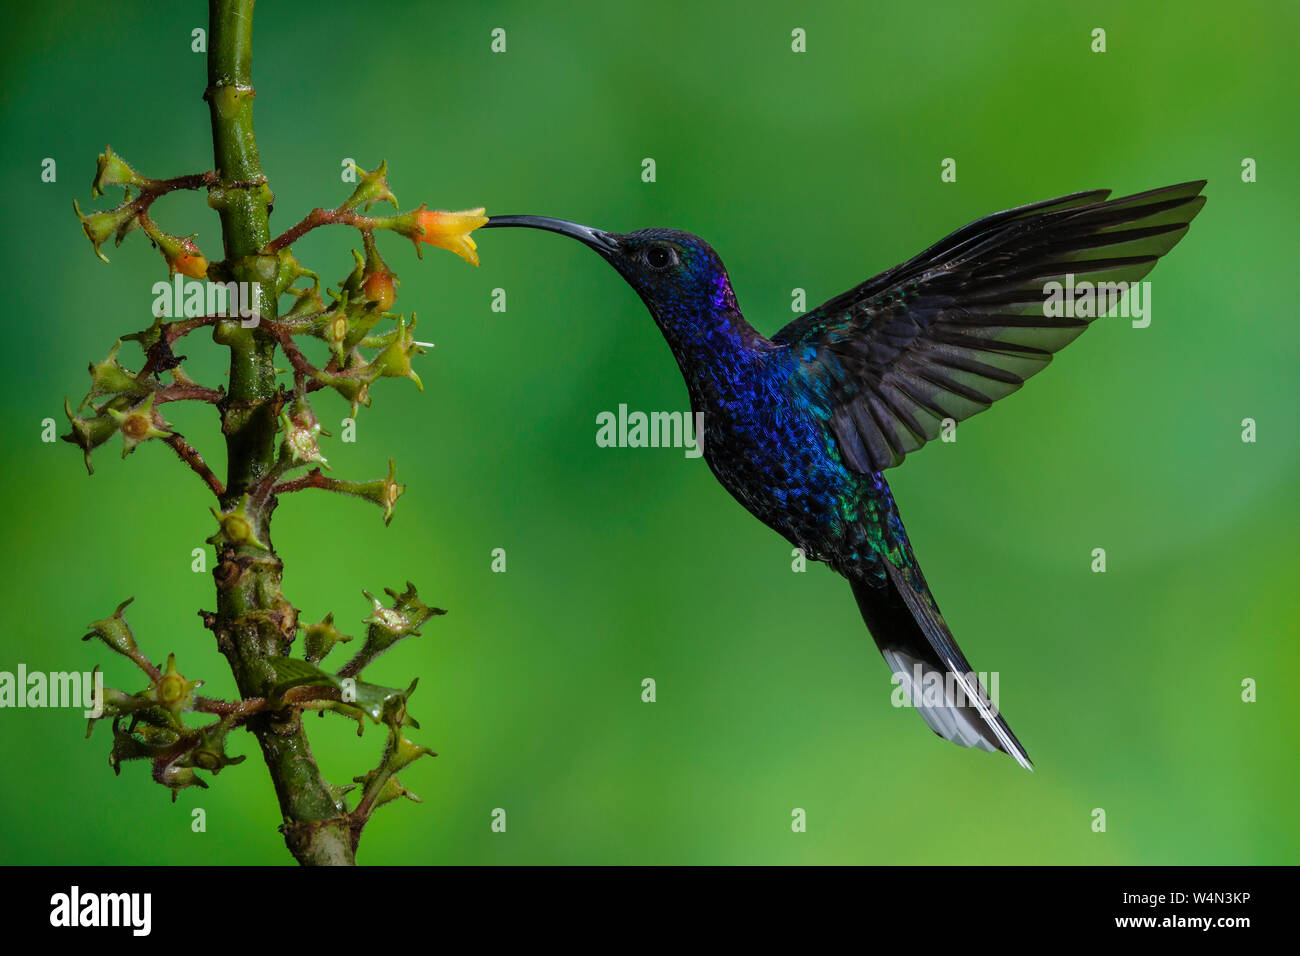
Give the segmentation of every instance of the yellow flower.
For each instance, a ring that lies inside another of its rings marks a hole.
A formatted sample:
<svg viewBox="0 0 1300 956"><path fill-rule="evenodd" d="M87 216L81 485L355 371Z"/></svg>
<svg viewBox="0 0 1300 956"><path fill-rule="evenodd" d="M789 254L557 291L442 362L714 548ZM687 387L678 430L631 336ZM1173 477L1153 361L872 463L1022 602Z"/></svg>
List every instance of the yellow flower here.
<svg viewBox="0 0 1300 956"><path fill-rule="evenodd" d="M419 213L418 219L422 232L418 240L451 251L476 267L479 263L475 244L469 233L488 222L483 206L475 209L451 212L447 211L426 210Z"/></svg>

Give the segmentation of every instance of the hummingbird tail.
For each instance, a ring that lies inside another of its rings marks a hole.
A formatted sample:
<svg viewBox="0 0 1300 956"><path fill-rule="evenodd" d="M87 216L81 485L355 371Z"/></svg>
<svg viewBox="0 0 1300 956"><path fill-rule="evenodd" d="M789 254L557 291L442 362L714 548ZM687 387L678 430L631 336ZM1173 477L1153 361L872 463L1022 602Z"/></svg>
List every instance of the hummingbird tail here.
<svg viewBox="0 0 1300 956"><path fill-rule="evenodd" d="M848 579L865 622L898 683L906 690L908 699L938 736L961 746L1004 751L1032 772L1032 763L953 638L919 573L911 576L887 560L888 578L883 585L861 579ZM919 589L910 579L919 580Z"/></svg>

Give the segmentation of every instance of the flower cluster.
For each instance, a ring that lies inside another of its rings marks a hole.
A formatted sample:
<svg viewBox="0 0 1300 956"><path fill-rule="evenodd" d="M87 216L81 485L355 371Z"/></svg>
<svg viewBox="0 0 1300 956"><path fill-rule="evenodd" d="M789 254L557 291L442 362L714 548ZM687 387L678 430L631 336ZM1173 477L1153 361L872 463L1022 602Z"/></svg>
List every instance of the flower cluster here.
<svg viewBox="0 0 1300 956"><path fill-rule="evenodd" d="M239 260L209 262L193 236L168 233L152 217L154 202L175 190L208 189L210 206L223 210L234 197L270 204L265 177L235 184L208 172L167 179L147 178L109 148L98 159L91 197L121 188L122 200L109 210L86 212L74 201L74 210L95 254L107 263L102 247L139 230L161 252L170 278L225 283L255 277L254 312L153 317L149 327L117 339L104 359L89 365L90 387L77 409L64 400L71 431L63 438L81 448L90 472L92 451L120 435L123 458L148 441L166 445L203 480L217 500L211 511L217 527L207 540L217 552L214 576L219 592L232 593L254 579L255 608L201 613L244 688L241 699L230 701L200 696L201 682L182 675L172 654L161 669L142 652L120 606L86 633L132 661L148 681L137 693L106 689L100 718L112 725L111 765L116 773L124 761L148 760L155 780L172 792L208 785L204 777L246 758L226 754L228 736L239 727L299 727L304 710L326 711L387 726L388 738L378 765L346 786L325 785L353 842L375 808L400 797L419 800L399 783L397 773L431 751L408 740L405 730L419 725L406 711L415 682L404 690L365 683L359 676L372 660L443 612L422 602L412 584L383 601L363 591L371 606L362 648L335 674L320 666L335 647L353 640L336 627L332 612L315 624L300 624L298 611L279 593L279 562L270 539L270 520L280 496L312 487L366 500L380 507L386 525L405 487L396 482L393 459L384 478L356 482L323 474L330 467L320 441L329 438L312 403L318 392L334 391L357 413L381 378L407 378L424 388L413 362L429 345L415 340L416 316L394 313L400 279L379 252L376 236L390 231L415 243L447 249L476 266L479 260L471 233L487 221L482 209L453 212L418 209L376 216L375 206L397 206L383 162L373 171L358 170L354 194L334 209L314 209L296 225ZM231 450L234 435L255 434L264 452L255 467L242 474L232 451L228 490L194 446L163 416L162 407L178 400L213 405ZM358 229L361 243L348 274L331 290L292 251L297 238L328 224ZM213 340L232 349L231 383L206 386L188 376L176 343L199 329L211 329ZM270 365L263 366L268 386L257 401L235 401L234 375L245 373L234 356L259 350L268 357L279 351L288 362L288 378L276 380ZM270 635L253 677L241 673L232 643L247 634ZM137 368L127 366L119 353L128 339L143 353ZM301 657L289 653L299 630L303 633ZM193 727L193 715L205 714L213 720ZM359 791L350 810L346 794Z"/></svg>

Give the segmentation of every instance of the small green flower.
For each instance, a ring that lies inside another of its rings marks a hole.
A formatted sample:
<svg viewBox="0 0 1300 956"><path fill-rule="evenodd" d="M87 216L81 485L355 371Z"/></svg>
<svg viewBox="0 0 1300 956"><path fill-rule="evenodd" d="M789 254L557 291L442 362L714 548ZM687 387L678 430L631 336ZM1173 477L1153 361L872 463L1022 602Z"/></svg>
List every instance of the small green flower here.
<svg viewBox="0 0 1300 956"><path fill-rule="evenodd" d="M83 231L92 244L95 255L105 263L110 262L101 250L102 243L115 236L115 244L119 244L127 233L138 224L138 211L132 203L125 203L111 210L86 215L82 213L77 200L73 199L74 210L81 223Z"/></svg>
<svg viewBox="0 0 1300 956"><path fill-rule="evenodd" d="M108 618L96 621L89 625L89 631L81 640L86 641L96 637L103 640L112 650L134 660L140 654L131 629L123 616L123 610L133 602L134 596L119 604L114 613Z"/></svg>
<svg viewBox="0 0 1300 956"><path fill-rule="evenodd" d="M109 754L109 764L116 775L120 775L120 764L125 761L136 759L152 759L156 752L162 749L167 745L152 746L148 745L138 736L123 730L116 730L114 736L114 742Z"/></svg>
<svg viewBox="0 0 1300 956"><path fill-rule="evenodd" d="M177 763L155 768L155 780L172 790L172 803L176 802L179 791L190 787L208 788L208 784L199 777L193 768Z"/></svg>
<svg viewBox="0 0 1300 956"><path fill-rule="evenodd" d="M321 453L318 444L318 438L322 433L322 427L305 401L296 401L292 407L281 411L280 421L285 433L282 442L282 459L287 467L312 463L319 463L328 468L328 463Z"/></svg>
<svg viewBox="0 0 1300 956"><path fill-rule="evenodd" d="M210 772L216 776L224 767L241 763L247 758L243 755L231 758L225 753L225 744L230 725L224 721L216 721L200 729L199 734L199 744L177 764L187 766L193 766Z"/></svg>
<svg viewBox="0 0 1300 956"><path fill-rule="evenodd" d="M333 613L328 613L319 623L310 625L298 625L304 632L304 653L306 660L314 664L318 663L326 657L336 644L350 642L354 637L341 633L335 626Z"/></svg>
<svg viewBox="0 0 1300 956"><path fill-rule="evenodd" d="M156 393L150 392L147 398L138 405L126 411L121 411L110 406L106 408L107 413L116 423L123 437L123 459L141 443L153 438L166 438L171 436L170 427L153 408Z"/></svg>
<svg viewBox="0 0 1300 956"><path fill-rule="evenodd" d="M194 692L204 681L188 681L176 668L174 654L169 654L166 667L161 676L152 682L143 696L167 710L179 722L179 714L194 707Z"/></svg>
<svg viewBox="0 0 1300 956"><path fill-rule="evenodd" d="M384 589L393 601L393 606L387 606L367 590L361 592L372 604L371 615L362 620L369 625L363 647L340 673L345 676L357 674L375 658L406 637L420 635L420 628L432 617L445 614L444 610L431 607L420 600L413 584L407 581L407 590L399 594L391 589Z"/></svg>
<svg viewBox="0 0 1300 956"><path fill-rule="evenodd" d="M291 247L287 247L276 252L277 266L274 287L277 294L300 294L307 291L315 292L319 286L319 278L318 274L304 267L293 253ZM290 288L301 276L313 279L312 286L305 290L294 290Z"/></svg>
<svg viewBox="0 0 1300 956"><path fill-rule="evenodd" d="M414 355L422 353L426 350L414 341L414 331L416 324L416 317L412 315L409 327L403 318L399 318L396 333L391 343L371 362L369 367L378 371L378 376L387 377L406 377L414 381L419 389L423 392L423 386L419 377L412 368L411 360Z"/></svg>
<svg viewBox="0 0 1300 956"><path fill-rule="evenodd" d="M103 690L102 704L103 710L101 717L90 717L87 722L86 739L90 738L96 723L100 720L118 718L151 705L134 695L128 694L116 688L105 686ZM99 669L97 665L92 672L93 676Z"/></svg>
<svg viewBox="0 0 1300 956"><path fill-rule="evenodd" d="M141 397L150 391L148 386L137 379L135 375L121 365L116 358L123 340L118 339L112 347L105 359L98 363L89 363L89 370L92 382L90 393L85 396L79 408L84 408L95 398L123 394L133 397Z"/></svg>
<svg viewBox="0 0 1300 956"><path fill-rule="evenodd" d="M248 512L249 497L246 493L234 507L227 511L219 512L215 509L209 508L221 527L206 541L216 547L229 546L237 547L246 546L269 552L269 547L258 533L254 519Z"/></svg>
<svg viewBox="0 0 1300 956"><path fill-rule="evenodd" d="M341 374L319 370L312 372L312 377L323 385L332 388L351 404L351 416L355 418L359 407L370 404L369 387L374 378L366 379L350 372Z"/></svg>
<svg viewBox="0 0 1300 956"><path fill-rule="evenodd" d="M91 418L84 418L75 414L69 402L65 397L65 413L70 421L71 429L69 434L61 436L63 440L81 447L88 473L94 473L91 457L92 451L111 437L118 431L118 425L106 412L102 412Z"/></svg>
<svg viewBox="0 0 1300 956"><path fill-rule="evenodd" d="M340 785L326 784L336 809L342 812L346 812L346 795L355 789L355 784Z"/></svg>
<svg viewBox="0 0 1300 956"><path fill-rule="evenodd" d="M98 157L96 174L91 189L92 198L103 197L105 187L110 186L134 187L141 191L155 183L155 181L139 174L124 160L112 151L111 146L106 145L105 152Z"/></svg>
<svg viewBox="0 0 1300 956"><path fill-rule="evenodd" d="M394 730L397 740L390 749L385 762L388 768L394 773L398 772L422 756L438 756L435 752L428 748L414 743Z"/></svg>
<svg viewBox="0 0 1300 956"><path fill-rule="evenodd" d="M354 163L353 168L359 175L357 186L352 196L341 205L341 209L354 209L361 207L363 211L367 211L377 202L388 202L396 209L399 205L386 180L387 168L386 160L382 160L376 169L367 173Z"/></svg>
<svg viewBox="0 0 1300 956"><path fill-rule="evenodd" d="M385 592L394 602L392 607L387 606L367 590L363 590L363 595L372 603L372 613L362 622L370 624L369 633L376 645L386 649L402 637L421 634L419 628L432 617L446 612L430 607L419 599L415 586L407 581L407 590L400 594L386 587Z"/></svg>
<svg viewBox="0 0 1300 956"><path fill-rule="evenodd" d="M282 321L287 325L291 325L300 320L308 318L320 318L326 310L326 306L320 294L318 283L305 288L288 290L287 294L293 295L296 300L292 308L281 316Z"/></svg>
<svg viewBox="0 0 1300 956"><path fill-rule="evenodd" d="M372 807L376 808L400 798L404 798L416 803L421 803L422 799L417 795L403 786L396 776L392 776L384 783L373 802Z"/></svg>

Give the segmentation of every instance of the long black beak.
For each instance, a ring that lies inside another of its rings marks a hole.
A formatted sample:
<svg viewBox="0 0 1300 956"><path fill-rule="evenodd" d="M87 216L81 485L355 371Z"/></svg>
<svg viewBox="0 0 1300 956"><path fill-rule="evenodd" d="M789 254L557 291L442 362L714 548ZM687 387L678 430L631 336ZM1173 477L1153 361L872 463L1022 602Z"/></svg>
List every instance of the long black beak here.
<svg viewBox="0 0 1300 956"><path fill-rule="evenodd" d="M575 239L592 248L607 258L619 249L617 240L609 233L570 221L547 217L523 215L492 216L482 229L498 227L518 227L533 228L558 233Z"/></svg>

